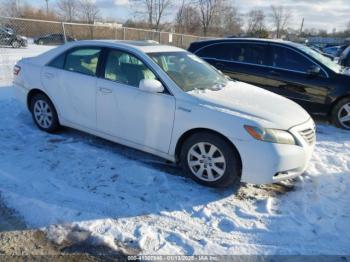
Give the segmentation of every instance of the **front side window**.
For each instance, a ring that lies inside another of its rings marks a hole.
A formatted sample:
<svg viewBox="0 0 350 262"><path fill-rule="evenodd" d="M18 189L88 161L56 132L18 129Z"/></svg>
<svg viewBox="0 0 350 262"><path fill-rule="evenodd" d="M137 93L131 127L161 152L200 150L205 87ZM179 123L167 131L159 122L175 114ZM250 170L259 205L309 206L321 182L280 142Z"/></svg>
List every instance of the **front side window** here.
<svg viewBox="0 0 350 262"><path fill-rule="evenodd" d="M98 62L101 51L101 49L99 48L79 48L81 49L76 49L68 53L67 53L65 62L64 69L70 71L84 74L94 76L96 75L97 67Z"/></svg>
<svg viewBox="0 0 350 262"><path fill-rule="evenodd" d="M306 58L300 54L288 48L277 46L272 46L272 66L274 67L306 73L314 64Z"/></svg>
<svg viewBox="0 0 350 262"><path fill-rule="evenodd" d="M218 71L213 67L195 55L191 54L187 52L161 52L157 53L150 53L148 54L161 68L183 91L187 92L195 90L218 90L227 84L228 80L223 74Z"/></svg>
<svg viewBox="0 0 350 262"><path fill-rule="evenodd" d="M303 52L310 56L318 62L335 72L339 73L341 70L341 66L330 59L317 52L306 46L301 44L293 43L293 46Z"/></svg>
<svg viewBox="0 0 350 262"><path fill-rule="evenodd" d="M105 68L104 77L106 79L118 82L136 87L138 87L141 80L146 79L156 79L156 77L152 71L140 60L134 56L128 53L122 51L116 50L111 50L108 55Z"/></svg>

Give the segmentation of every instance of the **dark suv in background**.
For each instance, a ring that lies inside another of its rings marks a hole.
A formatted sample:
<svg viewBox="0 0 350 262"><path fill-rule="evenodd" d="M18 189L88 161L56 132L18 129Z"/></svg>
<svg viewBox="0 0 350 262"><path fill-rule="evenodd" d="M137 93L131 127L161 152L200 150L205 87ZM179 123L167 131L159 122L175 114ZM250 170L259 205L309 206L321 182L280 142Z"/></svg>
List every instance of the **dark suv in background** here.
<svg viewBox="0 0 350 262"><path fill-rule="evenodd" d="M27 38L23 36L19 35L12 29L7 27L2 27L1 25L0 30L0 45L3 46L11 46L14 48L26 47L28 45Z"/></svg>
<svg viewBox="0 0 350 262"><path fill-rule="evenodd" d="M301 44L279 40L247 39L240 39L220 39L195 42L190 45L189 51L202 58L231 78L258 86L276 93L291 99L303 106L307 111L313 114L327 116L335 125L346 129L350 129L350 75L339 65L315 51Z"/></svg>

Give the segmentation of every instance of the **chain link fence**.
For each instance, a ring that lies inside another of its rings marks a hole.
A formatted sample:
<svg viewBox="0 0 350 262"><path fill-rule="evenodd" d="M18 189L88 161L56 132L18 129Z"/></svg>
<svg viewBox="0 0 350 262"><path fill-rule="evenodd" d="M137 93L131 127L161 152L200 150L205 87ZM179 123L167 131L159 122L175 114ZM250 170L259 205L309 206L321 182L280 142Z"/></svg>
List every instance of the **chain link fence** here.
<svg viewBox="0 0 350 262"><path fill-rule="evenodd" d="M124 27L114 24L102 25L98 25L52 21L18 18L0 16L0 86L10 85L13 77L12 70L17 61L25 57L35 56L67 41L99 39L122 40L152 40L162 44L171 45L187 49L191 42L201 40L208 39L208 37L204 37L151 30ZM13 39L23 39L24 36L25 44L18 45ZM17 48L27 44L30 46L27 48Z"/></svg>
<svg viewBox="0 0 350 262"><path fill-rule="evenodd" d="M65 40L71 41L72 40L112 39L115 40L152 40L162 44L172 45L186 49L191 42L200 40L209 39L209 37L202 37L191 35L173 33L151 30L132 28L109 25L97 25L78 23L72 23L52 21L39 20L19 18L5 17L0 17L0 26L14 30L19 35L27 37L30 43L39 44L57 44L64 43ZM55 39L49 39L57 37Z"/></svg>

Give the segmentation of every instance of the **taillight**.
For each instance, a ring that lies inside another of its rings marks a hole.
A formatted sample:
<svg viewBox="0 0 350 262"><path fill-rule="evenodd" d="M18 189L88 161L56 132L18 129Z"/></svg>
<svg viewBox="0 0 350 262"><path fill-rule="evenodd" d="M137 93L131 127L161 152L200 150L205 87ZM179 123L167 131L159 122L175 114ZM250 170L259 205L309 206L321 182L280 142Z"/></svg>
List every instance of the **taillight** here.
<svg viewBox="0 0 350 262"><path fill-rule="evenodd" d="M20 73L21 67L17 65L15 65L13 70L13 74L16 76Z"/></svg>

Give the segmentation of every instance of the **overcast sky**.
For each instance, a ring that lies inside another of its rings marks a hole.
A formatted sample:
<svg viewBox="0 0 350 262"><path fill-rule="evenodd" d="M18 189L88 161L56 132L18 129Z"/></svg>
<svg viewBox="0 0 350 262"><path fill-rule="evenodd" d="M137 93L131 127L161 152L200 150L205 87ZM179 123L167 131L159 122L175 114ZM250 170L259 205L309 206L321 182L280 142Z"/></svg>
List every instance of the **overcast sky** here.
<svg viewBox="0 0 350 262"><path fill-rule="evenodd" d="M284 5L293 14L290 26L295 29L299 28L303 17L305 18L304 28L311 28L324 29L331 31L335 28L339 31L345 29L346 25L350 20L350 0L231 0L241 13L245 13L254 8L260 8L268 12L270 11L270 5ZM95 0L101 11L101 14L105 17L111 17L121 22L134 17L134 13L130 5L129 0ZM45 0L25 0L29 3L34 4L37 6L44 6ZM176 8L173 8L174 12L168 14L168 21L174 17ZM49 0L50 5L55 5L56 0ZM181 0L174 0L174 2L180 4Z"/></svg>

